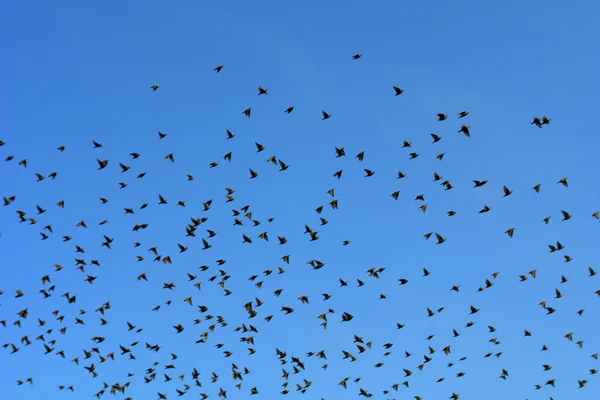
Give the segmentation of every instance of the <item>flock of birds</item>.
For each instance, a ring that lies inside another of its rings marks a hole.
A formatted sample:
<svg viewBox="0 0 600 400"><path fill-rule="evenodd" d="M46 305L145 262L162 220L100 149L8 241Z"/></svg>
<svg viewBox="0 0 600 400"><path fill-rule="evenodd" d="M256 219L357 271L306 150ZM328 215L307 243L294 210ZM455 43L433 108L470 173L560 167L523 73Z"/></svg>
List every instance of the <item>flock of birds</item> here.
<svg viewBox="0 0 600 400"><path fill-rule="evenodd" d="M52 241L74 251L74 273L81 273L86 287L62 287L54 283L62 274L69 273L71 266L55 263L52 271L35 278L41 282L39 293L27 293L17 288L11 288L19 308L12 313L0 307L1 327L19 331L20 340L2 343L3 350L13 358L27 352L29 358L34 353L58 356L57 362L71 362L86 370L90 377L101 380L107 365L121 358L136 360L136 354L143 351L154 353L160 361L131 369L123 382L101 382L94 396L99 399L108 394L121 395L127 400L134 399L135 384L155 385L157 399L167 399L173 396L205 399L215 395L221 398L247 398L261 393L261 388L251 384L253 371L263 366L238 364L230 343L220 343L218 331L232 328L251 355L259 352L273 352L282 369L281 396L295 391L323 398L311 391L312 381L320 376L312 370L316 358L324 372L333 361L359 362L364 353L383 350L380 361L373 366L380 369L397 345L392 342L374 343L368 338L355 334L349 339L351 344L338 355L323 349L315 349L303 355L289 354L285 349L268 348L268 343L259 343L263 331L279 329L273 315L263 315L261 305L271 302L258 294L266 281L286 272L285 267L296 262L307 262L315 271L327 266L325 262L299 254L286 254L284 245L289 241L282 233L272 236L268 231L276 216L260 221L249 205L233 209L233 228L250 226L262 231L258 234L240 233L240 241L246 245L260 240L282 245L281 265L244 278L256 287L257 295L239 306L245 310L248 319L230 323L224 315L212 315L208 307L197 303L205 286L214 284L227 296L233 295L228 280L244 273L233 268L226 270L225 247L213 243L220 229L209 222L213 199L202 202L202 217L191 215L174 249L133 240L131 244L140 253L130 262L173 264L191 247L222 254L215 267L203 265L185 273L187 281L196 293L186 292L165 303L153 306L153 312L163 312L173 301L188 303L197 314L171 327L173 336L192 329L198 332L196 344L212 343L232 360L229 383L222 376L226 371L211 371L210 360L189 371L177 370L177 360L182 355L164 354L171 338L160 344L144 341L142 328L129 321L118 330L107 331L111 324L112 301L106 301L94 310L77 309L77 301L93 290L95 281L102 278L102 260L87 257L95 252L78 242L79 229L100 229L108 220L94 222L81 218L69 231L55 232L52 223L62 209L70 207L68 197L51 206L43 202L34 209L23 209L19 206L20 194L6 194L3 198L3 220L11 213L43 240ZM412 354L409 343L398 352L405 360L405 367L397 373L398 382L381 382L379 387L362 386L360 377L341 377L336 382L340 389L352 390L358 397L407 398L402 393L403 388L409 388L413 377L426 371L429 363L447 357L450 377L459 379L469 372L463 365L467 357L454 354L452 344L461 334L459 327L453 327L449 338L438 348L428 344L425 354ZM129 161L117 161L90 154L91 163L95 159L99 173L114 173L122 190L128 186L126 177L141 179L147 174L142 171L134 172L140 153L132 152ZM328 223L327 211L339 209L336 190L328 190L329 204L316 207L316 222L303 226L308 241L317 241ZM143 210L166 206L189 207L185 200L174 200L158 192L155 199L147 199L139 206L129 205L123 208L123 216L138 214ZM340 311L326 306L316 316L324 330L332 323L354 323L352 311ZM335 295L333 288L317 299L304 295L297 298L297 304L280 304L280 312L284 315L293 314L296 308L315 304L318 299L323 305ZM79 326L74 336L83 337L89 325L96 325L88 347L80 351L67 351L67 333ZM57 296L62 303L49 315L30 315L31 302L55 300ZM370 280L392 279L384 267L371 267L366 272L366 278L356 278L356 286L362 287ZM28 158L15 159L11 152L11 143L0 141L0 151L7 152L6 163L16 162L20 168L30 168ZM532 385L537 390L558 385L550 365L541 365L548 375L546 380ZM123 238L99 232L101 247L109 250ZM559 382L583 389L599 370L594 368L575 382ZM447 238L440 232L424 232L423 240L435 240L435 245L448 246ZM45 174L31 173L36 182L60 179L60 170ZM281 173L292 167L276 155L265 159L277 167ZM447 191L454 189L452 181L435 172L431 176ZM480 309L472 304L465 314L473 319L466 324L465 330L475 325ZM478 291L488 290L495 284L499 271L482 279L483 283ZM564 338L583 349L584 339L572 332L564 332ZM132 283L153 284L151 272L141 272ZM501 333L495 334L496 328L490 324L486 329L494 345L501 345ZM184 291L172 281L158 283L166 290L175 294ZM551 118L544 116L533 118L531 125L542 128L550 124ZM227 187L222 201L235 204L236 189ZM431 318L443 312L444 307L423 309L423 317ZM77 382L67 382L56 387L61 391L77 392ZM547 314L555 314L557 305L543 300L540 304ZM149 223L136 223L131 227L134 235L151 227ZM409 141L403 141L411 160L420 157ZM566 246L559 241L548 245L550 252L561 253ZM537 270L533 269L517 277L521 281L536 279ZM414 197L425 214L428 206L424 193ZM471 137L469 122L461 123L457 133ZM346 157L346 148L336 146L331 157ZM90 150L101 153L103 143L91 140ZM25 376L16 385L33 385L36 378ZM121 343L116 347L105 347L106 335ZM363 150L351 155L360 163L368 156ZM447 290L463 294L461 285L450 283ZM167 152L163 162L176 163L175 153ZM509 368L499 370L499 379L510 379ZM473 180L473 189L488 185L488 180ZM574 215L567 210L561 210L562 221L569 221ZM260 179L259 171L248 169L248 179ZM127 332L138 333L137 340L125 343ZM593 279L598 273L588 266L585 279ZM512 188L502 186L503 197L514 196ZM404 90L393 85L390 95L401 96ZM564 176L555 183L568 189L569 180ZM504 351L492 351L482 356L500 358ZM468 122L469 111L461 111L456 118ZM349 280L340 278L336 284L342 288L352 284ZM70 149L68 144L58 146L56 151L67 154ZM555 304L563 297L563 290L555 289ZM235 139L236 134L226 129L225 141ZM254 150L261 154L266 147L256 141ZM268 96L268 89L258 86L258 96ZM168 142L168 135L158 131L158 141ZM279 288L272 292L275 302L285 289ZM321 118L326 121L334 116L323 109ZM452 391L446 397L457 400L462 394ZM437 113L438 122L448 120L448 114ZM431 133L432 144L442 140L442 136ZM599 221L600 212L591 210L588 215ZM251 119L253 108L247 108L241 113ZM332 174L337 180L345 176L341 169ZM377 172L364 168L365 178L371 177ZM392 200L399 200L400 190L389 194ZM512 239L516 228L510 228L504 233ZM486 214L492 208L485 205L477 212ZM533 335L531 331L523 330L524 341ZM161 86L157 84L149 87L159 95ZM108 204L112 199L101 197L98 204ZM532 190L540 194L541 184L533 184ZM410 280L400 277L398 285L407 285ZM564 262L571 262L572 256L563 253ZM351 240L342 240L340 246L351 245ZM207 166L215 169L220 162L214 161ZM442 162L446 153L439 153L436 158ZM225 67L221 65L213 69L219 74ZM281 111L291 115L294 106ZM423 278L432 272L423 267ZM456 210L449 210L447 216L456 216ZM173 390L165 382L178 383ZM396 178L401 179L407 175L399 171ZM396 323L397 331L404 328L403 323ZM564 284L569 278L563 275L559 280ZM425 339L430 342L437 333L433 333ZM588 355L598 361L598 352ZM440 377L432 382L442 382L448 377ZM187 174L187 182L195 179L192 174ZM222 158L231 162L230 152ZM551 215L542 220L549 225ZM600 297L600 290L589 295ZM358 60L363 55L357 54L351 58ZM421 395L414 395L414 400L422 400ZM540 350L549 351L544 343ZM0 290L2 296L11 295ZM347 338L336 338L340 343Z"/></svg>

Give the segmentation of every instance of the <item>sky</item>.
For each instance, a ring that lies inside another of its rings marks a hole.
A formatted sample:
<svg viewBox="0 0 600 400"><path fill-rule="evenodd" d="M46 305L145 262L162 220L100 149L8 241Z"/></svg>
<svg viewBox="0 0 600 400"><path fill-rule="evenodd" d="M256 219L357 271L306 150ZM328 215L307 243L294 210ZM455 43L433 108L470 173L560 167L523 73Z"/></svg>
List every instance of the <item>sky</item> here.
<svg viewBox="0 0 600 400"><path fill-rule="evenodd" d="M559 1L450 2L290 2L110 1L98 2L6 1L0 14L1 79L0 112L0 195L17 199L0 210L0 322L0 344L16 344L20 350L0 349L0 397L12 400L90 398L108 384L132 382L121 399L175 398L186 382L192 386L182 398L217 397L222 387L229 398L265 398L281 398L282 367L290 373L287 398L359 398L360 387L378 399L444 399L457 392L461 399L594 399L600 384L588 370L600 369L597 321L600 310L600 277L589 277L588 267L600 270L599 224L591 215L600 210L597 171L600 140L594 131L600 58L596 50L600 4L583 0L574 5ZM231 363L250 369L238 391L231 370ZM248 205L257 226L241 213L242 226L234 225L233 211ZM191 238L184 235L190 218L208 218ZM56 340L53 353L45 355L42 341L34 339L51 328L45 343ZM84 361L84 349L116 356L101 364L98 353ZM157 362L155 381L144 384L145 370ZM208 250L201 250L207 229L217 232ZM448 240L439 245L422 235L436 231ZM353 334L373 345L360 355ZM267 161L272 155L290 166L284 172ZM37 224L19 223L17 209L37 220ZM306 369L294 375L292 356L301 358ZM541 130L530 122L543 115L552 119ZM173 263L153 262L152 246ZM192 368L199 370L202 387L193 387ZM295 389L305 378L312 383L304 395ZM132 350L136 360L120 355L119 344ZM249 320L245 303L253 302L257 317ZM310 241L304 225L318 231L319 240ZM98 308L110 300L103 327ZM259 333L235 331L242 324L255 326ZM550 254L548 245L560 241L566 248ZM194 342L215 323L206 343ZM330 309L326 330L317 317ZM75 257L86 260L85 272L76 269ZM430 345L436 352L419 372ZM315 271L307 262L318 259L326 265ZM287 365L279 362L276 348L287 353ZM422 193L428 206L424 214L416 197ZM103 234L115 239L110 249L103 246ZM160 352L147 351L145 343L160 344ZM227 203L225 187L233 189L235 200ZM455 188L446 191L439 183L447 178ZM470 138L458 132L463 124L470 126ZM352 352L357 361L344 360L342 350ZM38 291L56 286L47 300ZM83 369L94 362L98 378ZM106 169L98 170L97 159L110 161ZM306 354L325 350L327 360ZM78 299L70 305L62 295L67 292ZM355 316L350 322L340 322L345 311ZM473 189L473 180L488 180L486 185ZM132 226L145 223L149 229L133 232ZM366 271L385 268L376 279ZM547 316L541 301L557 311ZM335 147L345 149L346 157L336 157ZM295 309L287 316L280 310L284 305ZM488 278L494 286L478 292ZM334 211L328 204L336 198L340 207ZM561 209L574 216L562 222ZM105 337L104 343L93 344L93 336ZM239 341L253 335L254 346ZM163 283L175 283L175 290L163 289ZM433 145L430 132L443 137ZM347 390L337 384L349 376ZM503 198L504 184L514 192ZM37 216L36 204L48 211ZM74 393L57 388L74 385ZM257 239L266 230L270 241ZM405 91L395 97L393 85ZM556 183L568 176L568 187ZM27 320L16 314L27 308ZM241 243L243 233L254 243ZM579 390L578 379L590 382ZM181 255L177 243L189 247ZM433 183L434 171L444 178ZM250 180L249 168L260 174ZM257 96L260 85L269 93ZM515 228L512 240L504 231ZM366 179L364 168L376 173ZM36 172L47 177L36 183ZM145 272L148 282L135 279ZM123 173L118 163L132 167ZM75 227L82 219L89 228ZM389 195L400 190L397 202ZM280 246L277 235L289 241ZM227 141L226 129L236 136ZM323 121L322 109L332 117ZM128 332L127 320L137 328ZM159 204L159 193L169 204ZM362 163L354 157L364 151Z"/></svg>

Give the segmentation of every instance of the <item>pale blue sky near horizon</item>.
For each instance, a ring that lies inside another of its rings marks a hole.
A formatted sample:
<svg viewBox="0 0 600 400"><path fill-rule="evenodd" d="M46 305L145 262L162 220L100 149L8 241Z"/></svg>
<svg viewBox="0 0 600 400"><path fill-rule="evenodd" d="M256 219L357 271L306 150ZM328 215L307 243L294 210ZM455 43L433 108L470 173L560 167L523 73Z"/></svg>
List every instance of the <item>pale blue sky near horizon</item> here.
<svg viewBox="0 0 600 400"><path fill-rule="evenodd" d="M593 1L417 2L221 2L134 0L125 2L7 1L0 7L1 88L0 109L0 196L16 196L14 203L0 208L0 316L0 344L15 343L21 350L0 349L0 399L89 399L107 384L132 382L123 399L175 398L186 382L193 387L181 398L217 398L221 387L231 400L249 398L251 387L260 390L257 399L281 397L282 367L291 372L287 398L357 398L362 387L377 399L445 399L458 392L461 399L595 399L600 383L588 370L600 368L597 322L600 311L599 276L589 277L588 266L600 271L600 223L591 215L600 209L598 138L595 125L600 57L597 49L599 4ZM291 362L281 366L275 347L305 361L306 370L294 375ZM243 226L233 226L232 210L248 205L260 225L255 228L242 214ZM52 327L55 351L47 356L37 336ZM250 369L238 391L231 375L231 362ZM184 237L190 218L207 217L194 238ZM229 325L215 328L204 345L194 343L222 315ZM173 259L173 265L152 262L151 246ZM243 305L259 297L258 317L249 320ZM224 287L233 292L226 297L215 279L221 269L231 276ZM116 360L82 359L91 346ZM374 345L361 355L353 340L355 333ZM207 228L216 231L211 250L200 250ZM144 384L144 371L157 361L157 380ZM78 272L73 257L101 262ZM436 171L455 186L447 192L433 178ZM34 226L18 222L17 209L38 220ZM286 172L265 161L272 155L290 165ZM320 239L310 243L303 225L318 229ZM436 231L448 239L441 245L422 236ZM104 327L96 308L111 300ZM552 118L541 130L530 123L534 116ZM334 308L325 331L316 316ZM12 324L24 308L30 312L20 329ZM233 331L243 323L256 325L259 333ZM120 355L119 344L133 349L136 361ZM197 367L203 387L194 387L189 374ZM312 382L305 395L295 391L302 378ZM314 209L322 204L328 224L322 226ZM368 268L386 268L379 279L367 277ZM53 296L45 300L37 291L55 284ZM550 254L547 246L559 240L566 249ZM316 272L306 263L314 258L327 264ZM104 235L116 238L111 250L101 247ZM187 278L189 272L203 282L199 292ZM99 376L95 379L82 367L94 362ZM35 172L46 176L56 170L57 178L36 182ZM226 187L235 189L235 202L225 203ZM39 234L51 223L54 232L43 242ZM427 213L419 211L418 194L425 194ZM434 359L418 370L431 345ZM145 350L145 342L162 346L158 354ZM110 160L108 168L98 172L97 158ZM327 361L305 355L325 349ZM354 353L357 362L342 359L342 349ZM462 124L470 125L471 138L457 132ZM131 232L133 224L149 223L146 231ZM62 293L77 295L77 304L68 304ZM255 336L254 347L239 341L241 337ZM343 311L355 315L351 322L340 322ZM541 300L558 311L546 316ZM335 147L344 147L348 156L336 158ZM473 189L473 180L487 179L487 185ZM75 386L75 393L57 390L59 385ZM202 202L213 199L211 211L202 211ZM426 308L445 310L428 319ZM127 320L144 330L127 332ZM282 305L296 309L290 316L280 312ZM258 85L268 89L268 96L257 96ZM487 278L495 285L477 293ZM161 287L168 281L177 284L172 292ZM99 278L91 285L83 281L88 274ZM92 336L106 337L105 343L93 344ZM503 184L515 191L503 199ZM41 277L49 274L53 282L42 286ZM448 113L448 120L438 122L436 113ZM242 233L252 237L253 244L242 243ZM218 383L209 382L213 370L220 376ZM408 379L411 387L390 388ZM186 328L180 335L172 328L179 323ZM279 246L276 236L285 236L289 242ZM268 230L269 243L256 238ZM209 312L200 314L197 305L208 305ZM562 222L561 209L574 216ZM348 390L337 384L349 376ZM430 132L443 137L432 145ZM134 208L135 215L124 215L123 208ZM387 357L384 343L395 343ZM160 193L170 204L157 205ZM485 205L492 207L488 214L477 213ZM177 242L190 248L180 255ZM339 198L338 211L327 204ZM34 385L15 383L33 377ZM52 314L66 315L61 325ZM556 183L568 176L568 188ZM36 204L48 211L36 216ZM135 279L145 271L148 283ZM237 136L226 141L226 128ZM193 295L193 308L182 300ZM512 240L503 232L515 227ZM89 229L74 227L84 219ZM556 388L543 384L555 377ZM590 381L579 390L577 379ZM122 174L118 163L132 167ZM364 167L376 173L365 179ZM260 174L250 181L249 168ZM353 157L364 150L363 163ZM395 97L393 85L405 90ZM163 159L173 152L175 164ZM469 316L471 304L481 311ZM53 354L64 349L66 360ZM398 202L389 196L400 189ZM308 306L297 299L309 295ZM19 342L27 334L31 346ZM289 266L280 257L291 254ZM324 122L321 109L332 115ZM258 154L255 141L266 147ZM250 119L241 114L251 106ZM104 147L92 149L93 139ZM556 287L565 297L555 299ZM405 379L403 368L414 372ZM573 342L563 337L573 331Z"/></svg>

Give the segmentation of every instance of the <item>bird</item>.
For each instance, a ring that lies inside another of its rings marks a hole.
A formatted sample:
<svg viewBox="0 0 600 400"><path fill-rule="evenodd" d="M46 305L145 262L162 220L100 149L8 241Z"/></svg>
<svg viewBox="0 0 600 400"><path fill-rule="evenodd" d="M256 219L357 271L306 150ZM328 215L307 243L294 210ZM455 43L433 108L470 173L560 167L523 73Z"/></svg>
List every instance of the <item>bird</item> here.
<svg viewBox="0 0 600 400"><path fill-rule="evenodd" d="M436 233L435 234L435 235L438 241L436 244L441 244L445 242L446 240L446 238L442 237L440 234Z"/></svg>
<svg viewBox="0 0 600 400"><path fill-rule="evenodd" d="M457 132L462 133L465 135L465 136L470 137L470 126L466 125L462 125L459 131Z"/></svg>
<svg viewBox="0 0 600 400"><path fill-rule="evenodd" d="M568 178L566 177L564 177L560 179L557 183L557 184L561 184L565 187L568 187Z"/></svg>

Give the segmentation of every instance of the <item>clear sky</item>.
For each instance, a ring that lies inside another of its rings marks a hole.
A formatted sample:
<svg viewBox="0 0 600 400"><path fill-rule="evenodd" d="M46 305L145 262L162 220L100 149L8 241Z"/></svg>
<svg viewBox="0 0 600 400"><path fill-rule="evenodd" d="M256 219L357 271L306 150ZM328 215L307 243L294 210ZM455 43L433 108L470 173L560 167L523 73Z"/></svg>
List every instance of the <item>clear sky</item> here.
<svg viewBox="0 0 600 400"><path fill-rule="evenodd" d="M594 121L598 105L600 58L597 48L599 4L593 1L413 2L225 1L4 1L0 15L1 76L0 115L0 195L17 199L0 209L0 321L0 344L0 399L87 399L109 385L131 382L121 399L157 399L159 392L173 399L190 384L182 399L217 398L222 388L230 399L263 398L281 398L282 368L290 372L287 399L358 399L361 387L375 399L445 399L456 393L463 399L594 399L600 390L594 353L599 353L600 277L589 277L588 266L600 272L600 223L591 215L600 209L598 183L598 137ZM185 237L190 218L207 218L192 237ZM234 225L233 212L247 205L252 217L238 216L243 225ZM145 371L157 361L155 380L144 384ZM436 231L448 240L441 244L422 235ZM552 119L541 129L531 124L534 116ZM153 262L152 247L173 263ZM266 160L273 156L290 166L284 171ZM298 357L306 368L295 375L293 357ZM18 209L38 223L19 223ZM250 320L244 305L250 301L258 315ZM303 394L295 390L304 378L312 383ZM238 366L244 380L233 380L232 362ZM317 241L304 233L305 225L319 232ZM550 253L548 245L558 241L565 249ZM109 300L112 307L102 316L96 310ZM74 258L86 260L85 273L77 269ZM120 353L119 344L131 350L136 360ZM307 263L312 259L326 264L316 271ZM191 375L195 366L202 386L197 388ZM463 124L470 126L470 138L458 132ZM226 188L234 189L234 201L226 202ZM286 352L286 365L279 361L276 349ZM306 356L324 349L327 359ZM158 353L148 350L145 343L161 345ZM317 317L327 311L327 330ZM99 171L97 160L110 160L107 167ZM147 223L149 228L133 232L132 226ZM366 272L386 268L376 279ZM235 331L242 324L259 332ZM447 179L454 187L449 191L439 184ZM344 148L346 157L336 157L335 148ZM547 316L541 302L557 311ZM84 369L94 363L97 378ZM287 305L295 310L287 316L280 310ZM115 239L108 250L103 235ZM432 145L431 132L443 138ZM341 323L344 311L355 317ZM503 198L504 184L514 193ZM337 384L348 376L347 390ZM205 344L195 341L210 331ZM568 188L556 182L568 176ZM489 182L473 189L473 180ZM573 215L563 222L561 209ZM356 333L366 344L353 343ZM202 251L204 237L212 247ZM73 304L61 295L77 296ZM257 237L268 231L269 242ZM396 97L393 85L405 91ZM37 216L36 205L48 211ZM257 96L261 85L269 94ZM364 168L376 172L366 179ZM240 341L253 336L254 345ZM16 314L27 308L27 319ZM242 234L254 242L242 244ZM589 380L581 390L577 380ZM74 393L59 388L74 385ZM341 180L331 176L343 169ZM122 173L119 163L132 168ZM36 172L47 178L37 183ZM514 227L513 239L504 232ZM338 210L328 204L337 198ZM277 235L289 241L280 246ZM323 121L322 109L332 116ZM236 136L227 141L226 129ZM354 157L364 151L362 163Z"/></svg>

